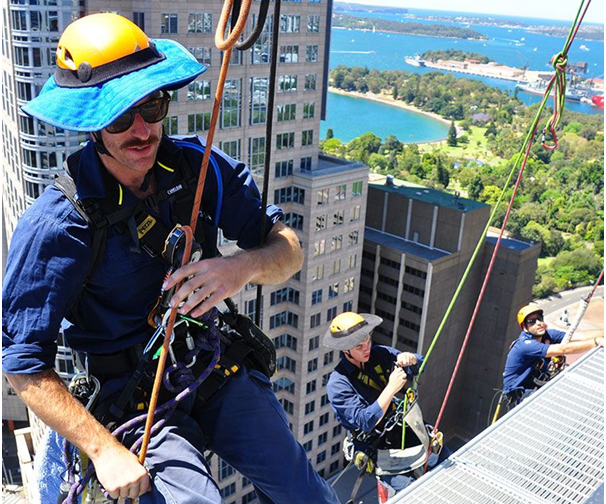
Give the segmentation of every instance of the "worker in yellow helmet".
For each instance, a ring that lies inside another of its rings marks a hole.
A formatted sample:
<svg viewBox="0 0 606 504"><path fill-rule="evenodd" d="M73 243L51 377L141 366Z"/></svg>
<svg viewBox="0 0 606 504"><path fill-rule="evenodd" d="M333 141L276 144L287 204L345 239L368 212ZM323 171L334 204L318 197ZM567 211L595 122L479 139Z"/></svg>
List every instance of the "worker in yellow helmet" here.
<svg viewBox="0 0 606 504"><path fill-rule="evenodd" d="M368 471L376 473L380 502L384 502L398 491L404 488L414 480L413 471L424 464L427 451L421 443L428 438L419 409L414 410L422 421L414 422L407 418L405 444L419 450L416 458L400 452L403 426L383 432L386 424L392 419L399 401L397 394L402 392L412 376L416 374L422 361L422 355L411 352L403 352L391 347L372 344L372 331L384 321L377 315L363 313L345 312L334 318L322 341L325 346L342 352L340 361L330 376L327 385L327 395L338 420L351 433L352 453L346 456L353 457L357 466L362 460ZM421 430L409 428L409 424L420 425ZM398 450L398 458L393 458L394 450Z"/></svg>
<svg viewBox="0 0 606 504"><path fill-rule="evenodd" d="M562 343L565 333L555 329L549 329L544 319L544 311L536 305L529 304L521 308L516 317L522 331L510 348L507 358L503 375L503 393L509 396L511 403L516 404L547 381L549 377L548 370L549 360L553 357L585 352L595 347L604 347L603 330L591 331L585 335L584 339Z"/></svg>
<svg viewBox="0 0 606 504"><path fill-rule="evenodd" d="M14 389L39 418L71 443L70 459L84 453L94 466L98 480L112 499L139 499L140 504L167 503L192 504L224 502L218 485L213 479L204 452L209 449L249 479L262 503L335 504L338 496L311 466L304 448L292 436L284 410L271 389L272 349L242 315L231 313L234 332L219 324L216 304L239 292L246 284L281 284L302 268L303 257L297 235L280 222L284 212L272 204L265 210L248 166L212 147L195 236L197 262L181 263L186 240L182 227L190 223L202 157L208 146L200 136L166 135L161 121L168 115L171 93L191 83L207 69L184 47L171 39L151 39L131 21L112 12L84 16L66 27L57 47L57 69L37 96L22 108L37 121L54 125L59 136L67 129L91 134L88 143L65 160L72 180L60 176L61 184L52 184L23 215L12 238L3 285L3 370ZM170 306L180 306L151 436L143 467L136 454L144 429L140 416L148 410L156 366L155 353L164 337ZM81 374L68 390L54 369L59 329L74 352ZM41 503L57 502L57 493L51 494L53 480L66 476L59 494L66 498L80 488L77 476L56 465L40 479ZM233 256L219 257L217 247L218 230L244 250Z"/></svg>

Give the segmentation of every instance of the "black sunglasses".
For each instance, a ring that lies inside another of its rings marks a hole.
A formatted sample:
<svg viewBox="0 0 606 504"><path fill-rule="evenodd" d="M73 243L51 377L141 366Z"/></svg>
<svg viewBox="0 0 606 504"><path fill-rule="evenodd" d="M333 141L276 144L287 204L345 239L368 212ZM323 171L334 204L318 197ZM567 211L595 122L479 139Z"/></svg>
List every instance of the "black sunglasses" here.
<svg viewBox="0 0 606 504"><path fill-rule="evenodd" d="M138 106L134 106L128 109L109 125L105 128L108 133L113 134L121 133L129 129L132 125L137 114L140 114L144 121L148 123L157 123L166 117L169 108L170 96L166 91L161 91L161 96L153 99Z"/></svg>
<svg viewBox="0 0 606 504"><path fill-rule="evenodd" d="M526 319L526 323L528 326L532 326L538 322L543 322L544 320L543 316L540 315L533 318L528 318Z"/></svg>

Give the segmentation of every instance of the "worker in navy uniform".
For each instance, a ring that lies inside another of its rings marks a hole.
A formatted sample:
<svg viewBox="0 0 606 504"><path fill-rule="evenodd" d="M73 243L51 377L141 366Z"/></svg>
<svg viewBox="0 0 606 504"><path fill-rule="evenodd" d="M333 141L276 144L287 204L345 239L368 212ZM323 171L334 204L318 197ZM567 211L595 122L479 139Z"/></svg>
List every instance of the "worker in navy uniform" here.
<svg viewBox="0 0 606 504"><path fill-rule="evenodd" d="M195 396L180 402L171 417L152 435L144 465L71 394L54 370L56 342L61 327L68 345L93 369L95 362L107 362L98 402L104 405L124 389L137 363L124 370L124 359L148 343L155 329L147 322L163 286L168 293L180 280L187 280L172 296L171 304L193 320L213 311L216 304L240 291L247 283L280 284L301 269L303 257L296 234L280 222L282 210L270 204L263 215L260 195L247 166L213 147L195 239L202 246L203 260L183 266L166 279L167 264L144 249L145 231L159 221L169 230L184 222L176 222L177 207L186 181L181 171L190 168L196 183L206 142L200 137L167 137L161 120L168 115L169 92L192 83L206 69L183 46L169 39L150 40L139 27L117 14L105 13L81 17L66 28L57 47L57 69L36 98L22 107L26 113L61 130L90 132L90 140L68 163L80 201L94 199L102 207L129 208L144 200L149 217L143 227L134 228L132 215L108 228L99 263L92 266L93 235L89 224L63 192L52 184L23 215L13 235L4 280L3 305L3 369L12 387L38 417L92 460L98 480L112 498L140 498L140 504L173 502L197 504L222 502L218 486L212 478L203 451L211 450L253 482L261 503L337 503L336 494L312 468L305 451L290 432L288 418L272 391L270 379L257 369L239 365L217 392L202 405ZM218 257L216 247L218 228L227 239L236 240L242 251L230 257ZM142 426L122 439L127 445L143 432ZM41 502L56 502L57 496L45 495ZM234 346L221 339L221 352ZM266 232L263 246L260 231L263 218ZM211 360L202 351L197 361Z"/></svg>
<svg viewBox="0 0 606 504"><path fill-rule="evenodd" d="M379 495L381 503L414 481L413 471L415 466L402 466L401 470L383 471L377 465L378 454L401 448L402 429L393 429L376 440L373 433L381 432L399 402L396 395L404 389L411 376L416 375L423 359L420 354L399 351L391 347L372 344L372 330L382 323L382 318L372 314L345 312L334 318L323 340L324 346L342 351L340 362L330 376L327 385L328 398L339 422L353 434L353 454L366 454L369 458L368 472L374 472L377 476ZM414 432L406 426L406 444L417 447L416 467L423 467L427 451L420 443L420 438L427 437L427 433ZM426 426L421 423L424 432ZM354 458L354 463L360 462Z"/></svg>
<svg viewBox="0 0 606 504"><path fill-rule="evenodd" d="M548 329L544 319L544 311L535 305L526 305L520 309L517 315L517 319L522 331L511 347L508 354L503 375L503 393L511 397L511 402L516 404L546 382L549 378L549 360L554 357L585 352L595 347L604 347L603 330L591 331L585 334L584 339L562 343L565 333L555 329Z"/></svg>

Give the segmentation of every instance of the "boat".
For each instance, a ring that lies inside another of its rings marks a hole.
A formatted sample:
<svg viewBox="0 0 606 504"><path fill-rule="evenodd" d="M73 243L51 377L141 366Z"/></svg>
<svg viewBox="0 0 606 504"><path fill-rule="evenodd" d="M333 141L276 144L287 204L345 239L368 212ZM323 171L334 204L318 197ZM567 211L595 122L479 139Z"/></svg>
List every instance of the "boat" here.
<svg viewBox="0 0 606 504"><path fill-rule="evenodd" d="M587 51L591 50L587 47L587 46L583 44L582 46L581 44L579 48L582 50Z"/></svg>
<svg viewBox="0 0 606 504"><path fill-rule="evenodd" d="M602 108L604 108L604 95L593 95L591 99L593 105Z"/></svg>
<svg viewBox="0 0 606 504"><path fill-rule="evenodd" d="M545 95L546 86L545 84L527 83L520 83L515 85L515 88L527 93L538 95ZM570 87L566 89L565 99L569 101L580 102L582 98L586 96L586 93L574 88ZM553 97L555 93L553 87L549 96Z"/></svg>
<svg viewBox="0 0 606 504"><path fill-rule="evenodd" d="M425 67L425 60L421 59L420 55L418 54L413 55L415 56L406 56L404 59L405 63L406 63L412 66L419 67Z"/></svg>

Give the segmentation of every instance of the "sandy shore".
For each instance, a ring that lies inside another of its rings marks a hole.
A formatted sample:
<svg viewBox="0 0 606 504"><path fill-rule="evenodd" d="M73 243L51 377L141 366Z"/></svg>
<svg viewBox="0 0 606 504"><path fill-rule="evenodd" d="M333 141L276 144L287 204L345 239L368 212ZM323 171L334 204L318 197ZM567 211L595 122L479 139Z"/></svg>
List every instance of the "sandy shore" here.
<svg viewBox="0 0 606 504"><path fill-rule="evenodd" d="M370 100L393 106L430 117L443 123L450 125L451 121L444 118L434 113L423 111L413 106L407 104L402 101L393 99L393 98L383 95L377 95L373 93L364 93L349 91L344 91L333 87L329 87L329 92L359 98Z"/></svg>

